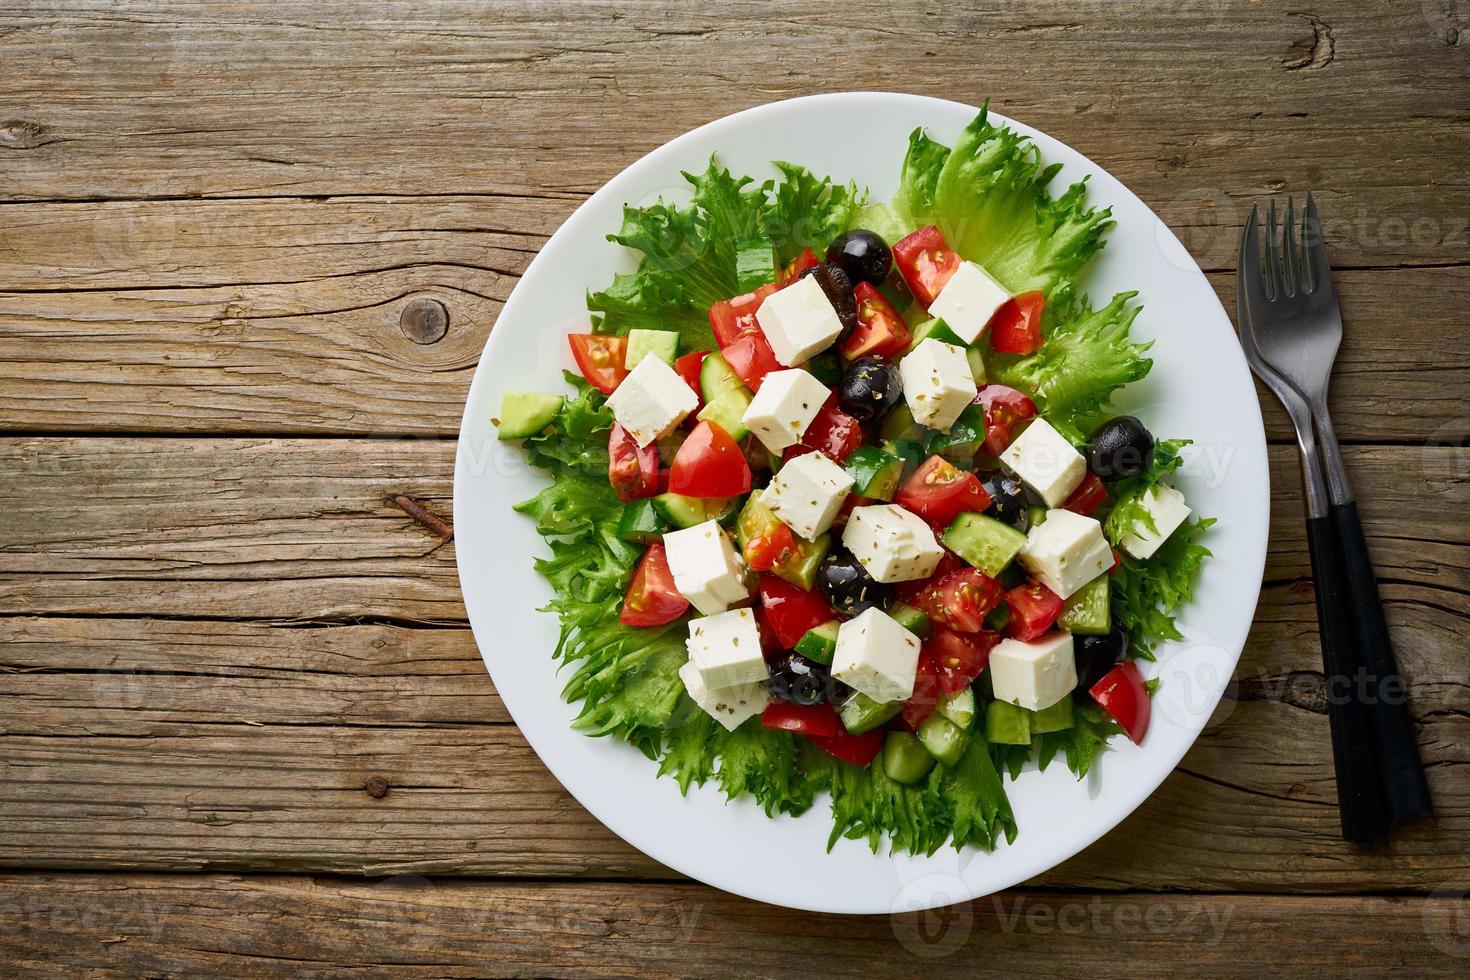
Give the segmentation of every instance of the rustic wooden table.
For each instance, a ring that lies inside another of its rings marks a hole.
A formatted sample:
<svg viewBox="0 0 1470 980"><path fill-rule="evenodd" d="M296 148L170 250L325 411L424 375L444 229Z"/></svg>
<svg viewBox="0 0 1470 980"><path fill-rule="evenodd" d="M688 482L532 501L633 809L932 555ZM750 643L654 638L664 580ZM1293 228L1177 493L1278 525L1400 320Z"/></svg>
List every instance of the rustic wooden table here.
<svg viewBox="0 0 1470 980"><path fill-rule="evenodd" d="M925 969L1144 975L1317 969L1464 973L1470 965L1470 697L1470 457L1470 260L1470 10L1454 0L1293 5L1270 0L945 4L419 2L235 4L0 1L0 865L0 973L299 974L363 968L406 974L913 974ZM1124 180L1180 234L1233 310L1233 247L1250 201L1310 187L1321 201L1348 322L1333 401L1406 674L1439 817L1370 850L1339 841L1308 569L1287 419L1269 401L1274 527L1259 613L1230 698L1176 772L1122 827L1024 889L930 916L839 918L782 912L681 880L608 833L560 789L509 722L466 628L451 544L388 500L405 493L446 519L459 414L476 359L518 274L579 201L644 152L700 123L770 99L851 88L903 90L995 105L1077 147Z"/></svg>

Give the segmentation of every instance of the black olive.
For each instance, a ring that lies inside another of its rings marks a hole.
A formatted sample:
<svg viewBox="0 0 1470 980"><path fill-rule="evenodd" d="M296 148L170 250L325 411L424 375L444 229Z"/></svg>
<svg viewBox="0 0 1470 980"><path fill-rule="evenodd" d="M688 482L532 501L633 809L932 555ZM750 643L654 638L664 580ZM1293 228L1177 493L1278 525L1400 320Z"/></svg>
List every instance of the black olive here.
<svg viewBox="0 0 1470 980"><path fill-rule="evenodd" d="M880 284L887 278L892 266L892 256L889 247L877 233L864 229L855 229L842 234L830 244L825 257L827 262L840 265L852 282L867 282L875 286Z"/></svg>
<svg viewBox="0 0 1470 980"><path fill-rule="evenodd" d="M853 555L845 551L838 551L827 555L819 569L817 579L819 590L828 603L839 613L854 616L870 608L885 608L889 603L892 590L890 586L878 583L873 579Z"/></svg>
<svg viewBox="0 0 1470 980"><path fill-rule="evenodd" d="M1100 477L1108 480L1119 479L1135 475L1143 470L1150 460L1154 446L1154 438L1140 420L1132 416L1119 416L1102 424L1093 434L1088 456L1090 469Z"/></svg>
<svg viewBox="0 0 1470 980"><path fill-rule="evenodd" d="M794 653L790 653L769 666L770 675L767 682L767 687L775 697L800 705L810 705L824 702L839 703L847 698L849 691L845 685L831 677L828 667Z"/></svg>
<svg viewBox="0 0 1470 980"><path fill-rule="evenodd" d="M996 472L982 480L982 485L992 502L983 513L1010 525L1023 532L1029 529L1029 516L1028 501L1023 487L1018 481L1003 473Z"/></svg>
<svg viewBox="0 0 1470 980"><path fill-rule="evenodd" d="M1128 636L1119 624L1114 623L1110 632L1104 636L1075 634L1073 638L1074 646L1074 659L1078 681L1077 692L1086 693L1114 666L1125 658L1128 647Z"/></svg>
<svg viewBox="0 0 1470 980"><path fill-rule="evenodd" d="M857 325L857 305L853 292L852 281L839 265L823 263L813 268L812 275L833 307L842 325L842 333L838 340L846 337Z"/></svg>
<svg viewBox="0 0 1470 980"><path fill-rule="evenodd" d="M886 417L902 398L902 383L898 368L876 357L868 357L855 362L842 376L836 388L839 405L843 411L864 424L873 424Z"/></svg>

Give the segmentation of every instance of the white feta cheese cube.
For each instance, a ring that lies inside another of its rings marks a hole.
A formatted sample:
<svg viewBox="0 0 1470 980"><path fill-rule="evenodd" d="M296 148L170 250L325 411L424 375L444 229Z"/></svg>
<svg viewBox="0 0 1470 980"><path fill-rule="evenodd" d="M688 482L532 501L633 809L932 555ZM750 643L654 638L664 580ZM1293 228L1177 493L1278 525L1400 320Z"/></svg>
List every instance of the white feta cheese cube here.
<svg viewBox="0 0 1470 980"><path fill-rule="evenodd" d="M1141 498L1142 505L1149 514L1156 528L1151 530L1142 521L1135 521L1130 531L1121 538L1119 545L1135 558L1144 559L1151 557L1171 534L1190 516L1191 512L1182 493L1171 487L1159 485Z"/></svg>
<svg viewBox="0 0 1470 980"><path fill-rule="evenodd" d="M1036 418L1000 455L1001 461L1014 472L1019 479L1040 496L1049 507L1057 507L1064 503L1086 476L1087 466L1084 457L1044 418Z"/></svg>
<svg viewBox="0 0 1470 980"><path fill-rule="evenodd" d="M932 574L944 552L930 527L918 516L896 505L884 504L858 507L851 512L842 539L844 545L877 582L888 583L925 578Z"/></svg>
<svg viewBox="0 0 1470 980"><path fill-rule="evenodd" d="M1113 563L1112 551L1097 520L1065 510L1052 509L1042 523L1032 527L1018 557L1019 562L1030 574L1063 599L1068 598L1099 575L1106 573Z"/></svg>
<svg viewBox="0 0 1470 980"><path fill-rule="evenodd" d="M726 534L716 521L711 520L690 528L664 533L663 538L669 564L677 589L704 615L724 612L728 607L749 597L745 579L745 565Z"/></svg>
<svg viewBox="0 0 1470 980"><path fill-rule="evenodd" d="M912 696L920 647L920 639L881 610L871 608L840 625L831 671L832 677L880 702L904 700Z"/></svg>
<svg viewBox="0 0 1470 980"><path fill-rule="evenodd" d="M749 608L741 608L690 620L687 644L689 656L704 684L710 691L763 680L769 675L762 654L759 630L754 611Z"/></svg>
<svg viewBox="0 0 1470 980"><path fill-rule="evenodd" d="M645 357L628 374L605 402L619 423L630 433L641 447L661 438L686 418L698 406L698 399L688 384L666 363L658 358Z"/></svg>
<svg viewBox="0 0 1470 980"><path fill-rule="evenodd" d="M1029 643L1007 638L994 647L989 657L989 670L996 699L1035 711L1047 708L1068 696L1077 685L1072 634L1053 631Z"/></svg>
<svg viewBox="0 0 1470 980"><path fill-rule="evenodd" d="M976 396L977 387L964 349L930 338L921 342L915 349L904 356L899 365L904 395L915 420L922 425L946 432Z"/></svg>
<svg viewBox="0 0 1470 980"><path fill-rule="evenodd" d="M854 481L853 477L822 453L812 451L783 464L768 487L761 493L760 501L796 533L807 540L812 540L830 528L834 519Z"/></svg>
<svg viewBox="0 0 1470 980"><path fill-rule="evenodd" d="M742 421L772 453L779 454L788 447L797 443L831 394L828 388L804 369L790 369L767 374L743 415Z"/></svg>
<svg viewBox="0 0 1470 980"><path fill-rule="evenodd" d="M761 713L773 698L764 682L751 682L718 689L711 689L705 683L693 661L688 661L677 671L689 695L700 708L713 717L729 730L733 731L746 720Z"/></svg>
<svg viewBox="0 0 1470 980"><path fill-rule="evenodd" d="M809 276L774 293L765 299L757 310L756 318L777 360L789 368L805 361L834 342L842 331L842 325L833 306L815 279Z"/></svg>
<svg viewBox="0 0 1470 980"><path fill-rule="evenodd" d="M1012 295L981 266L965 260L956 270L927 310L930 316L943 319L953 332L967 344L974 344L998 310Z"/></svg>

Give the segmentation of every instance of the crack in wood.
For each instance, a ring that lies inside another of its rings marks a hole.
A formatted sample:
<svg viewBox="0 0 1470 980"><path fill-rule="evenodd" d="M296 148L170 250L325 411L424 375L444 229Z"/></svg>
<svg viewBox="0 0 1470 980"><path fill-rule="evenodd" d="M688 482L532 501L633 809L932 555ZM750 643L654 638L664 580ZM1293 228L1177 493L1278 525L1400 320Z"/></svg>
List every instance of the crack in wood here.
<svg viewBox="0 0 1470 980"><path fill-rule="evenodd" d="M1319 70L1333 62L1335 55L1335 39L1330 26L1314 13L1296 13L1293 15L1308 20L1312 30L1312 36L1294 41L1292 47L1301 50L1302 54L1297 57L1284 60L1283 65L1287 71L1311 70Z"/></svg>

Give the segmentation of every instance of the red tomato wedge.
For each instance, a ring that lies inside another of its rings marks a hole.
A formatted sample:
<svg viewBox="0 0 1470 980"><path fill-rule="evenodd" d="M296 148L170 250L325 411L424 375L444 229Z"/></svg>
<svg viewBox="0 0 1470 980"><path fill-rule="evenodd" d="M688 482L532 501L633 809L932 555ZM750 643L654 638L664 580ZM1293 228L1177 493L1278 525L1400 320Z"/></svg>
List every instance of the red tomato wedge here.
<svg viewBox="0 0 1470 980"><path fill-rule="evenodd" d="M843 730L838 714L829 704L800 705L782 700L774 700L763 710L760 723L765 727L777 730L788 731L814 738L836 738Z"/></svg>
<svg viewBox="0 0 1470 980"><path fill-rule="evenodd" d="M983 511L991 502L988 494L975 474L960 470L948 461L937 455L929 458L901 485L894 498L894 503L916 514L933 526L946 526L961 513L967 511Z"/></svg>
<svg viewBox="0 0 1470 980"><path fill-rule="evenodd" d="M1100 478L1095 474L1089 471L1076 489L1063 504L1063 508L1088 517L1107 498L1107 492Z"/></svg>
<svg viewBox="0 0 1470 980"><path fill-rule="evenodd" d="M766 571L793 554L796 550L795 536L787 525L778 523L770 533L754 536L748 540L743 550L743 555L748 566L757 571Z"/></svg>
<svg viewBox="0 0 1470 980"><path fill-rule="evenodd" d="M1037 407L1031 399L1015 389L1001 385L987 385L980 388L973 403L983 406L985 430L984 449L993 456L998 456L1008 447L1015 437L1017 427L1037 414Z"/></svg>
<svg viewBox="0 0 1470 980"><path fill-rule="evenodd" d="M865 768L875 759L882 747L885 737L885 731L881 727L860 735L853 735L841 729L834 737L808 736L811 741L825 752L840 760Z"/></svg>
<svg viewBox="0 0 1470 980"><path fill-rule="evenodd" d="M784 369L783 365L778 361L764 334L757 331L739 336L722 349L722 355L731 368L752 391L757 391L767 374Z"/></svg>
<svg viewBox="0 0 1470 980"><path fill-rule="evenodd" d="M702 421L692 431L679 448L671 466L668 485L670 492L692 497L705 498L729 497L749 492L752 482L752 473L744 454L734 439L714 422Z"/></svg>
<svg viewBox="0 0 1470 980"><path fill-rule="evenodd" d="M690 387L700 400L699 407L703 406L702 389L700 382L700 375L703 362L710 351L697 351L678 357L673 364L676 371Z"/></svg>
<svg viewBox="0 0 1470 980"><path fill-rule="evenodd" d="M1011 613L1006 629L1015 639L1027 642L1034 640L1050 629L1062 611L1064 601L1040 582L1031 581L1011 589L1006 595L1006 601Z"/></svg>
<svg viewBox="0 0 1470 980"><path fill-rule="evenodd" d="M992 318L989 332L991 349L997 352L1024 355L1035 353L1042 345L1041 321L1045 303L1042 291L1031 291L1014 297L1003 304Z"/></svg>
<svg viewBox="0 0 1470 980"><path fill-rule="evenodd" d="M762 616L773 632L782 649L792 649L809 629L835 619L835 613L823 598L815 592L807 591L771 574L762 574L759 578L759 588Z"/></svg>
<svg viewBox="0 0 1470 980"><path fill-rule="evenodd" d="M853 288L858 311L858 325L839 347L839 355L849 363L865 356L892 358L904 353L911 341L911 334L901 316L874 286L866 282L860 282Z"/></svg>
<svg viewBox="0 0 1470 980"><path fill-rule="evenodd" d="M957 633L942 626L935 626L923 649L932 657L940 689L946 694L953 694L970 685L986 667L991 650L1000 639L1000 634L991 630L970 634Z"/></svg>
<svg viewBox="0 0 1470 980"><path fill-rule="evenodd" d="M790 263L781 269L777 270L777 288L783 288L795 281L804 270L820 264L820 260L811 247L807 247Z"/></svg>
<svg viewBox="0 0 1470 980"><path fill-rule="evenodd" d="M863 433L860 423L838 407L836 396L832 394L823 405L803 435L799 443L786 449L782 458L789 460L812 451L823 452L836 463L841 464L863 443Z"/></svg>
<svg viewBox="0 0 1470 980"><path fill-rule="evenodd" d="M605 394L611 394L628 373L624 365L627 342L625 337L595 334L570 334L569 339L574 358L581 374L593 387Z"/></svg>
<svg viewBox="0 0 1470 980"><path fill-rule="evenodd" d="M677 591L668 562L664 544L659 540L650 545L640 562L627 592L619 618L626 626L647 627L664 625L682 616L689 609L690 603Z"/></svg>
<svg viewBox="0 0 1470 980"><path fill-rule="evenodd" d="M932 714L937 705L940 688L935 662L928 651L921 649L917 666L913 693L902 709L901 716L905 724L911 729L917 729L920 724Z"/></svg>
<svg viewBox="0 0 1470 980"><path fill-rule="evenodd" d="M741 336L761 332L755 316L758 309L767 297L779 288L774 284L767 284L747 293L725 300L716 301L708 310L708 317L716 342L721 348L725 348Z"/></svg>
<svg viewBox="0 0 1470 980"><path fill-rule="evenodd" d="M892 250L894 262L912 294L926 308L932 304L961 263L961 257L949 247L938 227L931 225L917 230L894 244Z"/></svg>
<svg viewBox="0 0 1470 980"><path fill-rule="evenodd" d="M1090 689L1091 697L1121 726L1135 744L1141 743L1148 730L1151 716L1151 702L1141 673L1133 662L1127 661L1114 667Z"/></svg>
<svg viewBox="0 0 1470 980"><path fill-rule="evenodd" d="M609 434L609 481L620 500L627 501L655 495L659 492L659 454L656 442L640 448L634 438L619 424L614 421Z"/></svg>
<svg viewBox="0 0 1470 980"><path fill-rule="evenodd" d="M962 633L975 633L982 629L985 616L1005 598L1005 590L998 582L976 569L966 568L930 580L913 599L913 604L943 625Z"/></svg>

